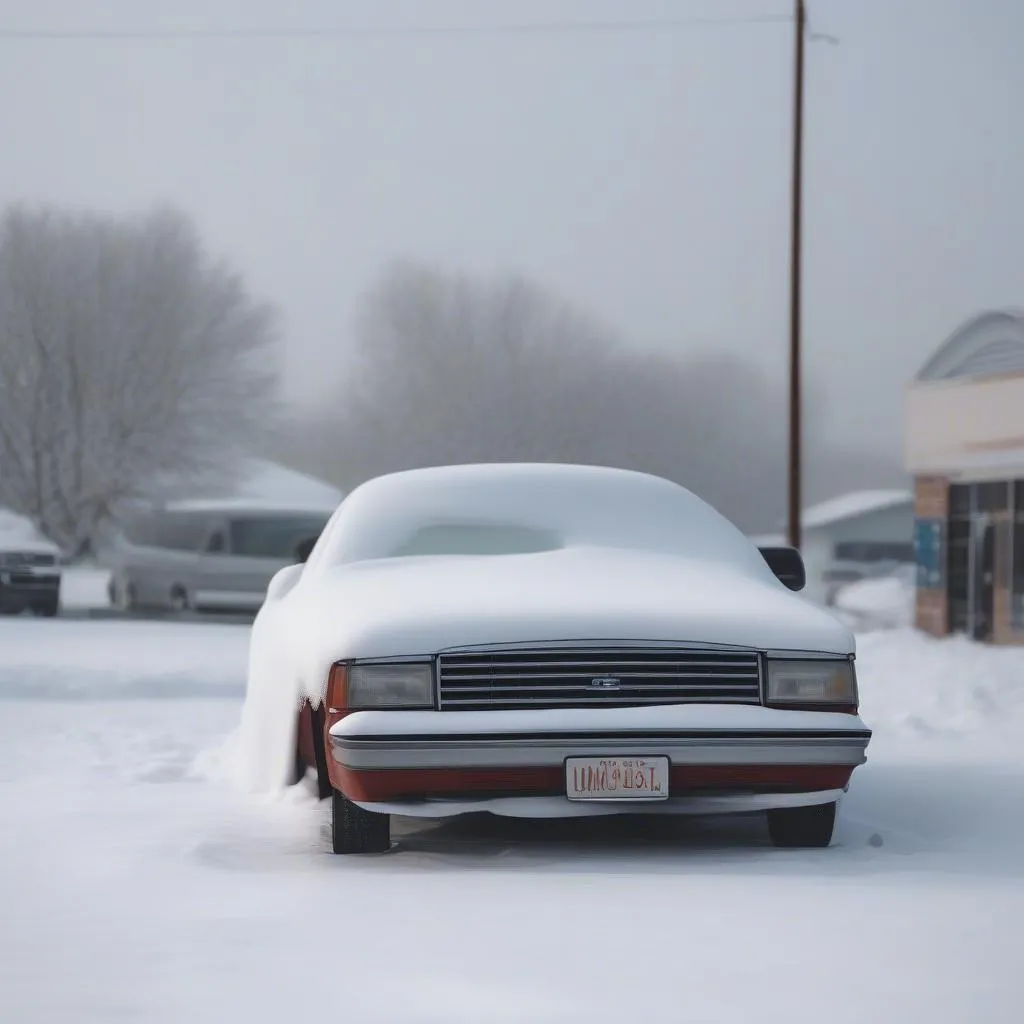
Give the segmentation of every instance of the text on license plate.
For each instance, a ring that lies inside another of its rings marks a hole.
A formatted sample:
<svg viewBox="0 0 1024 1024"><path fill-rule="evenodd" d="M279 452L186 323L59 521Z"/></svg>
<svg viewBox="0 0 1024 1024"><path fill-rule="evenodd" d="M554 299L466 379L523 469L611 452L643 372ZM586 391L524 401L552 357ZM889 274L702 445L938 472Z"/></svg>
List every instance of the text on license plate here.
<svg viewBox="0 0 1024 1024"><path fill-rule="evenodd" d="M667 799L669 795L669 757L572 757L566 759L566 793L569 800L656 800Z"/></svg>

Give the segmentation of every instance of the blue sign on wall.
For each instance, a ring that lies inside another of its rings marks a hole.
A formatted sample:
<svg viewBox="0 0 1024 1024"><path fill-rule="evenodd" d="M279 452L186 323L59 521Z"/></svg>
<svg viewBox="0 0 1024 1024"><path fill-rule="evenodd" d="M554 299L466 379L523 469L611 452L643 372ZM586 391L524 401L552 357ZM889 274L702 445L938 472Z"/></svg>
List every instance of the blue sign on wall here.
<svg viewBox="0 0 1024 1024"><path fill-rule="evenodd" d="M920 518L915 521L915 534L914 541L917 571L917 588L922 589L941 589L945 586L944 529L944 520L937 518Z"/></svg>

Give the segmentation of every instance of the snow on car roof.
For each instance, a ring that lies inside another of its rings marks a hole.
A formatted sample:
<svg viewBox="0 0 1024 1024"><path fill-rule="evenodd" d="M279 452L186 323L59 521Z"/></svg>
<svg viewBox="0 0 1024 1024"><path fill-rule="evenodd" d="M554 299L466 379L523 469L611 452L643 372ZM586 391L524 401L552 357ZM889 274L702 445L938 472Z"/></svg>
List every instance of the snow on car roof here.
<svg viewBox="0 0 1024 1024"><path fill-rule="evenodd" d="M17 514L5 508L0 508L0 548L8 549L15 548L21 551L30 551L49 554L57 554L60 550L58 546L43 536L28 518Z"/></svg>
<svg viewBox="0 0 1024 1024"><path fill-rule="evenodd" d="M326 482L263 459L249 458L241 465L238 478L231 487L231 493L191 494L175 498L162 503L161 507L168 510L195 512L245 512L251 510L287 514L332 513L345 497L342 492Z"/></svg>
<svg viewBox="0 0 1024 1024"><path fill-rule="evenodd" d="M642 549L729 561L762 571L763 559L745 536L716 510L685 488L660 477L623 469L552 463L493 463L419 469L380 476L357 487L347 498L316 562L337 563L386 557L402 547L414 532L428 526L445 525L522 527L556 532L561 547L604 546Z"/></svg>
<svg viewBox="0 0 1024 1024"><path fill-rule="evenodd" d="M313 516L326 518L332 513L334 508L315 504L305 505L299 502L283 502L268 500L247 499L243 497L195 499L168 502L157 507L162 511L207 513L218 512L240 515L259 514Z"/></svg>

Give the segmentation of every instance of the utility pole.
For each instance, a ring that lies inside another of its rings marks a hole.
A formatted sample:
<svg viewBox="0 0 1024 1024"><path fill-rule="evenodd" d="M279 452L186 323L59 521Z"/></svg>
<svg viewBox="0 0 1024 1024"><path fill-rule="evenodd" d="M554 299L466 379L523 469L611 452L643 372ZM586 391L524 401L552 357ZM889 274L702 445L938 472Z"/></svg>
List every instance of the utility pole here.
<svg viewBox="0 0 1024 1024"><path fill-rule="evenodd" d="M788 494L788 544L797 549L801 544L802 467L801 380L801 261L804 66L804 48L807 16L805 0L795 0L795 46L791 222L790 289L789 401Z"/></svg>

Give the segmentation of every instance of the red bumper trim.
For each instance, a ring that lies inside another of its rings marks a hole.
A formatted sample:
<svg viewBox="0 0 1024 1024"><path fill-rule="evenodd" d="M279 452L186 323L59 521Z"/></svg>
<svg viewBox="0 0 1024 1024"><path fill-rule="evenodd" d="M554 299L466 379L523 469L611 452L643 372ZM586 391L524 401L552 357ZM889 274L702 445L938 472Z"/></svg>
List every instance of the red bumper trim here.
<svg viewBox="0 0 1024 1024"><path fill-rule="evenodd" d="M433 795L457 795L470 794L516 796L565 794L565 772L561 766L487 769L352 770L331 760L329 767L333 785L352 800L370 802L421 798ZM850 766L751 765L733 766L710 765L678 765L671 769L670 781L671 793L679 795L695 791L790 792L812 792L841 789L847 785L854 769Z"/></svg>

